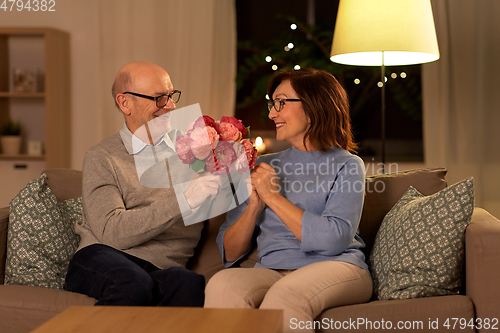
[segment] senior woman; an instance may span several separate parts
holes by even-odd
[[[328,308],[368,301],[372,293],[372,283],[361,247],[365,246],[358,234],[358,230],[364,197],[364,164],[358,156],[352,154],[356,148],[352,135],[347,94],[332,74],[323,71],[307,68],[277,73],[268,83],[269,117],[276,125],[276,139],[290,143],[291,149],[259,157],[257,166],[251,175],[251,194],[248,200],[229,212],[219,232],[217,240],[225,267],[238,266],[238,262],[248,254],[255,240],[258,248],[258,262],[254,268],[232,268],[218,272],[207,284],[205,307],[279,309],[284,309],[284,332],[294,331],[298,328],[313,328],[315,317]]]

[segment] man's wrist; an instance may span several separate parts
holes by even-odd
[[[176,195],[177,199],[180,210],[180,211],[183,216],[188,215],[192,212],[193,209],[189,203],[185,195],[185,193],[180,194],[182,195]]]

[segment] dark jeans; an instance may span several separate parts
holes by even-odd
[[[176,267],[165,269],[160,269],[146,261],[102,244],[94,244],[77,251],[71,260],[65,282],[65,290],[88,295],[98,300],[97,305],[163,306],[181,306],[202,307],[204,303],[204,296],[205,280],[203,276],[182,267]]]

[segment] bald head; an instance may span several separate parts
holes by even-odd
[[[136,90],[142,88],[148,85],[150,81],[166,75],[168,78],[168,73],[161,67],[152,63],[140,61],[135,61],[126,64],[117,72],[112,88],[112,95],[116,106],[118,107],[116,96],[126,91],[140,92]]]
[[[167,101],[166,104],[160,107],[157,106],[155,97],[170,95],[174,90],[173,85],[167,72],[161,67],[152,63],[135,61],[124,65],[117,73],[112,89],[112,93],[115,100],[115,104],[122,112],[126,123],[130,131],[133,133],[142,126],[152,120],[172,111],[176,108],[175,102],[170,97]],[[170,127],[170,122],[166,118],[165,128]]]

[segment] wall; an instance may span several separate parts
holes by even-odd
[[[71,145],[72,149],[71,168],[81,169],[85,152],[94,144],[118,131],[124,122],[121,112],[115,108],[110,91],[116,73],[125,63],[135,60],[150,61],[163,67],[170,73],[175,88],[183,91],[181,101],[177,104],[178,108],[199,102],[203,113],[218,119],[223,115],[234,115],[236,59],[236,36],[234,0],[51,0],[56,2],[55,11],[36,12],[25,10],[4,11],[0,8],[0,26],[9,27],[51,27],[68,32],[71,37]]]
[[[103,92],[99,84],[100,77],[99,58],[101,50],[99,43],[99,23],[98,0],[74,0],[68,1],[56,0],[55,11],[51,12],[15,11],[6,11],[0,10],[0,27],[49,27],[59,29],[69,33],[71,37],[71,111],[71,144],[72,148],[71,163],[72,168],[81,169],[84,155],[88,148],[99,140],[100,136],[98,113],[100,97]]]
[[[424,144],[426,165],[446,167],[449,171],[447,177],[448,183],[452,184],[469,177],[474,176],[475,205],[484,208],[496,217],[500,217],[500,127],[500,68],[498,57],[500,50],[500,1],[434,0],[432,4],[441,57],[438,61],[423,66]]]

